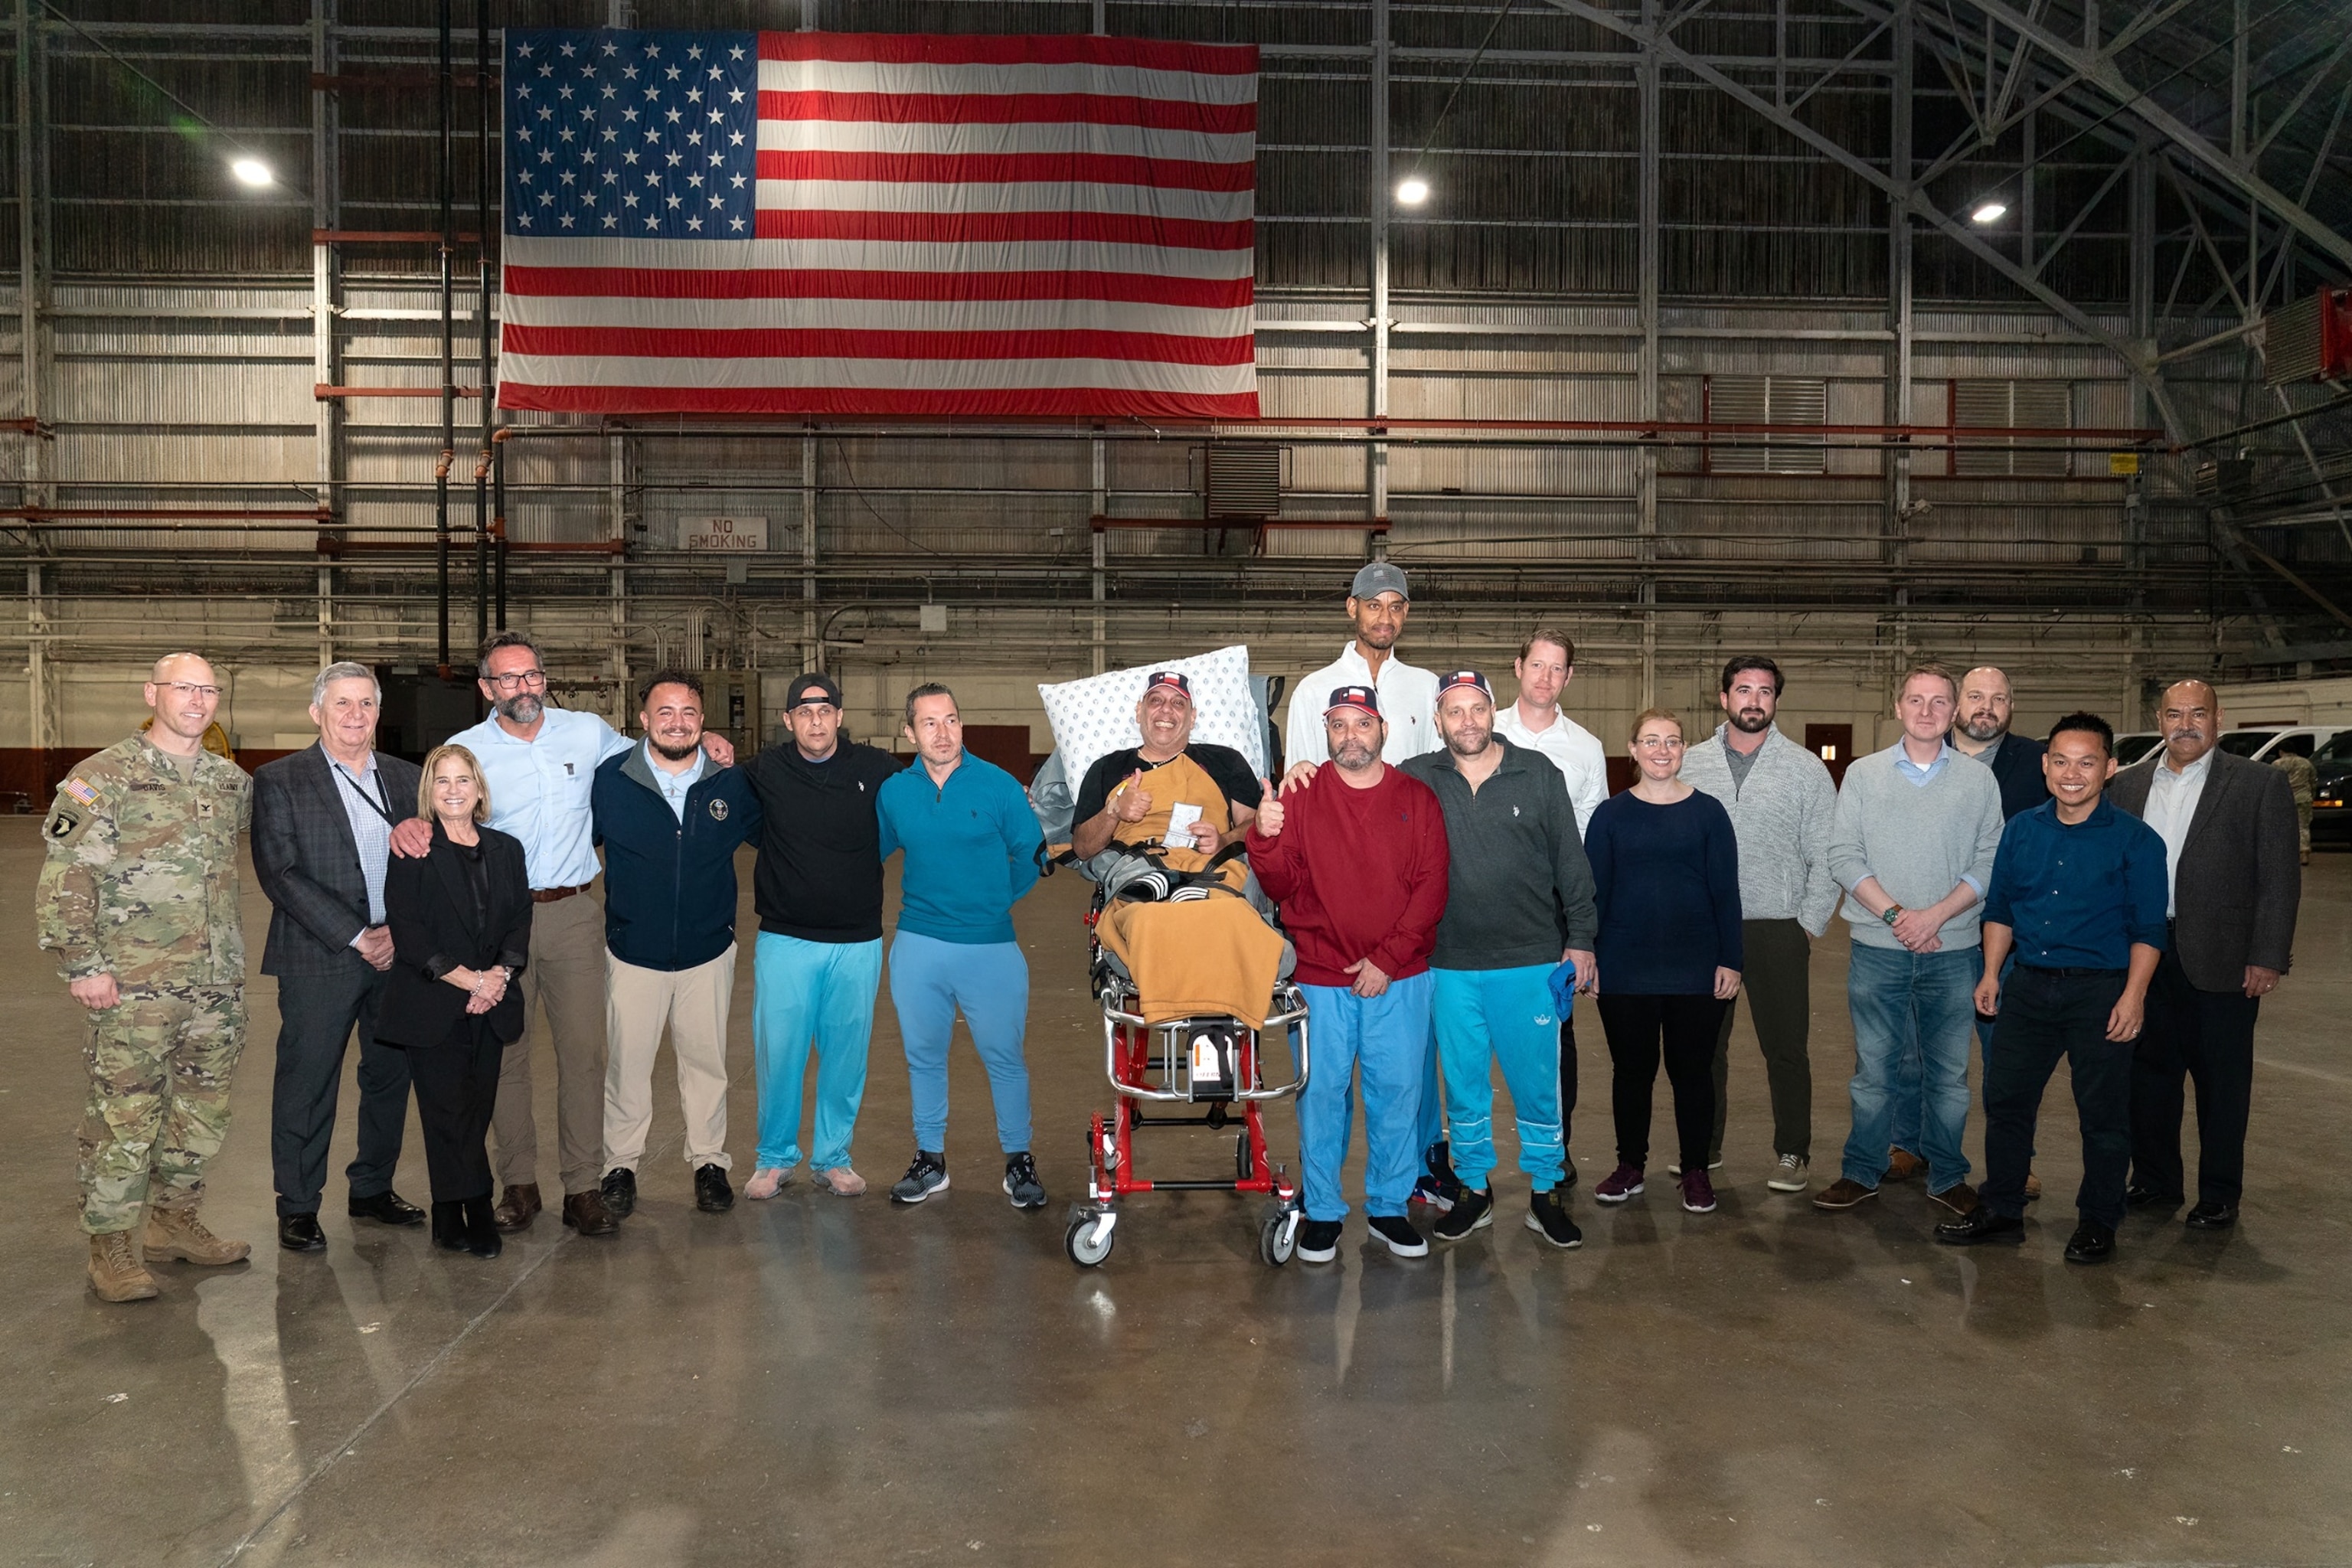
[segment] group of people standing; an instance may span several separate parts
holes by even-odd
[[[1450,1243],[1494,1221],[1494,1072],[1509,1091],[1533,1233],[1574,1248],[1575,996],[1594,994],[1611,1055],[1616,1163],[1592,1196],[1622,1204],[1646,1190],[1654,1079],[1663,1065],[1675,1098],[1674,1184],[1686,1211],[1717,1207],[1733,1009],[1745,989],[1771,1091],[1774,1192],[1811,1187],[1810,950],[1841,904],[1852,931],[1853,1119],[1839,1176],[1811,1200],[1834,1213],[1921,1173],[1958,1246],[2021,1236],[2039,1100],[2059,1057],[2070,1059],[2086,1157],[2070,1259],[2105,1258],[2126,1207],[2182,1205],[2184,1079],[2195,1085],[2201,1147],[2190,1226],[2223,1228],[2237,1217],[2258,1003],[2287,969],[2300,883],[2294,800],[2284,774],[2219,752],[2220,703],[2201,679],[2164,691],[2160,752],[2117,774],[2105,721],[2073,713],[2041,744],[2011,733],[2006,677],[1919,667],[1897,686],[1898,742],[1851,763],[1843,783],[1774,724],[1784,678],[1767,656],[1727,661],[1711,736],[1655,708],[1630,727],[1633,787],[1610,796],[1602,745],[1559,708],[1576,658],[1565,631],[1535,629],[1512,662],[1517,698],[1499,709],[1485,672],[1418,670],[1395,654],[1411,607],[1405,574],[1381,561],[1356,574],[1340,658],[1300,682],[1287,719],[1291,766],[1277,787],[1225,748],[1194,743],[1186,678],[1155,673],[1137,713],[1142,745],[1098,761],[1076,794],[1076,851],[1186,837],[1202,861],[1240,844],[1293,942],[1317,1052],[1300,1105],[1304,1260],[1333,1258],[1348,1208],[1340,1185],[1361,1080],[1370,1233],[1399,1255],[1425,1254],[1415,1203]],[[965,749],[954,694],[926,683],[904,702],[912,763],[843,735],[841,690],[823,673],[791,682],[786,742],[743,764],[705,725],[698,677],[667,669],[646,682],[635,741],[592,714],[547,706],[545,664],[526,636],[501,632],[483,647],[478,675],[490,714],[413,765],[374,749],[382,692],[366,666],[331,664],[312,687],[319,744],[247,773],[202,745],[223,691],[199,655],[167,655],[144,688],[150,728],[77,764],[46,821],[39,935],[89,1019],[80,1175],[93,1289],[110,1302],[157,1295],[148,1259],[224,1265],[249,1255],[199,1218],[205,1164],[221,1145],[245,1024],[236,836],[247,828],[272,917],[261,969],[279,984],[270,1151],[282,1247],[316,1252],[342,1062],[356,1037],[360,1102],[347,1212],[488,1258],[541,1211],[529,1016],[545,1017],[553,1047],[562,1221],[584,1237],[610,1236],[635,1209],[658,1045],[671,1042],[697,1206],[730,1209],[725,1048],[734,982],[737,849],[752,843],[758,1151],[744,1196],[773,1198],[806,1160],[813,1186],[848,1198],[867,1187],[849,1159],[885,963],[883,862],[903,854],[900,916],[886,969],[908,1068],[916,1152],[889,1197],[912,1205],[947,1190],[948,1046],[959,1013],[988,1072],[1011,1203],[1040,1209],[1024,1050],[1029,975],[1011,912],[1041,875],[1045,849],[1023,786]],[[1983,1041],[1988,1178],[1979,1192],[1963,1150],[1969,1037]],[[412,1094],[426,1146],[430,1214],[392,1190]]]

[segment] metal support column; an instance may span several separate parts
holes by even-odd
[[[1389,415],[1390,256],[1389,219],[1391,209],[1390,134],[1390,11],[1388,0],[1371,0],[1369,108],[1370,272],[1370,354],[1368,415],[1376,418]],[[1388,516],[1388,444],[1374,440],[1367,448],[1367,520],[1377,523]],[[1370,552],[1377,558],[1386,554],[1386,533],[1371,535]]]
[[[312,89],[311,189],[313,234],[339,228],[339,96],[331,88]],[[314,238],[312,262],[313,381],[320,385],[339,384],[337,335],[340,298],[337,249],[331,242]],[[344,497],[341,491],[341,432],[343,401],[338,398],[314,398],[314,469],[318,502],[336,522],[343,520]],[[311,68],[315,77],[331,77],[338,72],[339,0],[311,0]],[[322,561],[317,571],[318,657],[321,667],[335,661],[335,571],[331,562]]]
[[[1654,422],[1660,417],[1659,377],[1661,170],[1661,75],[1656,33],[1658,0],[1642,0],[1643,39],[1637,68],[1639,105],[1639,166],[1637,270],[1639,343],[1637,374],[1641,419]],[[1658,460],[1654,440],[1650,440],[1637,453],[1636,522],[1640,569],[1639,597],[1643,609],[1641,707],[1656,705],[1656,593]]]
[[[1092,624],[1091,628],[1092,674],[1107,672],[1106,531],[1090,527]],[[1091,441],[1090,518],[1108,516],[1107,447],[1102,438]]]
[[[821,671],[825,668],[819,630],[817,563],[820,490],[818,484],[819,438],[813,433],[803,437],[801,452],[800,528],[801,531],[803,670]]]
[[[624,568],[629,531],[628,507],[629,480],[627,437],[614,433],[607,435],[609,538],[614,549],[609,576],[609,673],[614,683],[608,719],[617,730],[625,730],[631,712],[627,574]]]
[[[1909,197],[1916,173],[1913,139],[1915,50],[1911,8],[1902,6],[1895,13],[1891,47],[1895,67],[1891,83],[1889,231],[1889,329],[1893,335],[1888,353],[1884,417],[1893,425],[1911,424],[1914,373],[1914,233]],[[1894,447],[1885,453],[1887,562],[1895,575],[1895,604],[1908,605],[1907,534],[1912,514],[1913,452],[1906,447]],[[1907,645],[1907,633],[1898,629],[1897,640]]]
[[[476,37],[476,129],[478,164],[477,218],[477,310],[479,446],[474,479],[476,647],[487,640],[491,611],[489,471],[492,464],[492,422],[496,391],[492,369],[491,282],[490,279],[492,150],[490,142],[489,0],[475,0]]]
[[[451,673],[449,479],[454,458],[454,421],[455,406],[453,291],[453,114],[452,0],[440,0],[438,7],[438,157],[440,374],[441,448],[436,468],[436,557],[437,619],[437,667],[445,680]]]
[[[46,206],[41,198],[44,160],[37,158],[36,142],[44,122],[36,112],[39,35],[34,0],[18,0],[15,18],[16,171],[19,237],[19,316],[22,414],[28,422],[20,440],[20,504],[29,507],[51,506],[50,458],[37,423],[47,416],[46,362],[42,341],[46,270],[43,265]],[[60,745],[44,566],[37,562],[26,568],[27,679],[31,746],[40,752]],[[28,529],[27,537],[37,551],[47,548],[47,538]]]

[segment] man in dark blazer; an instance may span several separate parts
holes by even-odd
[[[392,1191],[411,1093],[407,1055],[377,1040],[376,1023],[393,945],[384,923],[383,889],[392,826],[416,815],[420,773],[415,765],[373,751],[381,689],[368,667],[347,662],[330,665],[315,679],[310,714],[320,731],[320,743],[256,771],[251,845],[257,879],[274,906],[261,971],[278,979],[279,1029],[273,1089],[271,1153],[282,1247],[294,1251],[319,1251],[326,1246],[318,1220],[346,1044],[356,1027],[360,1047],[358,1150],[348,1170],[350,1215],[400,1226],[422,1223],[424,1212]]]
[[[2005,821],[2051,798],[2042,763],[2046,747],[2041,740],[2011,733],[2012,693],[2006,673],[1996,667],[1978,667],[1962,676],[1955,722],[1948,738],[1955,749],[1991,768],[2000,793]]]
[[[2185,1177],[2180,1144],[2184,1073],[2194,1083],[2200,1145],[2197,1201],[2186,1218],[2191,1228],[2221,1229],[2235,1223],[2242,1192],[2258,1004],[2287,971],[2301,891],[2297,824],[2290,783],[2283,772],[2221,751],[2215,743],[2226,727],[2218,697],[2209,682],[2189,679],[2168,687],[2159,702],[2158,723],[2165,743],[2147,760],[2117,774],[2108,793],[2116,805],[2154,826],[2168,845],[2170,941],[2148,993],[2145,1027],[2134,1057],[2131,1205],[2169,1209],[2185,1200]]]

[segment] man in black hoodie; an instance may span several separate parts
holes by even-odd
[[[812,672],[793,680],[784,711],[793,742],[761,750],[747,771],[762,809],[762,834],[754,879],[754,901],[761,926],[755,958],[754,1042],[759,1097],[758,1167],[743,1191],[752,1200],[775,1197],[800,1162],[803,1086],[812,1044],[819,1057],[810,1170],[813,1181],[840,1196],[857,1196],[866,1186],[849,1163],[849,1143],[865,1088],[868,1047],[883,960],[883,878],[875,804],[880,787],[901,765],[890,753],[842,738],[841,690],[830,677]]]

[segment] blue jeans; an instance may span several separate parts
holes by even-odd
[[[1900,1061],[1893,1084],[1889,1122],[1889,1145],[1917,1153],[1921,1117],[1921,1072],[1917,1056],[1908,1054]],[[1984,1066],[1989,1082],[1994,1020],[1979,1015],[1973,1019],[1980,1063]],[[2016,963],[2014,947],[2001,967],[2000,978],[2005,989]]]
[[[1367,1143],[1365,1190],[1368,1214],[1403,1216],[1423,1150],[1415,1145],[1429,1053],[1434,980],[1427,971],[1408,979],[1393,980],[1381,997],[1360,998],[1345,987],[1302,985],[1309,1011],[1312,1049],[1310,1078],[1297,1102],[1305,1214],[1312,1220],[1342,1220],[1349,1209],[1341,1194],[1339,1173],[1347,1158],[1353,1121],[1354,1078],[1361,1066]]]
[[[1849,1086],[1853,1121],[1843,1155],[1843,1175],[1865,1186],[1876,1187],[1885,1173],[1898,1082],[1907,1057],[1918,1065],[1923,1118],[1915,1152],[1927,1159],[1929,1191],[1941,1192],[1966,1179],[1971,1168],[1960,1146],[1969,1107],[1967,1074],[1974,1016],[1972,991],[1980,972],[1981,952],[1977,946],[1921,954],[1854,943],[1847,987],[1856,1044],[1856,1069]]]
[[[944,1154],[949,1097],[947,1063],[953,1022],[960,1007],[989,1076],[1001,1149],[1007,1154],[1029,1150],[1032,1133],[1028,1074],[1023,1052],[1029,990],[1029,970],[1018,942],[971,944],[949,942],[901,930],[889,952],[889,986],[908,1065],[914,1128],[919,1149]]]
[[[759,1102],[759,1168],[790,1169],[799,1163],[803,1082],[812,1044],[819,1058],[811,1164],[818,1171],[848,1166],[850,1140],[866,1085],[869,1041],[883,960],[882,941],[827,944],[761,931],[756,942],[753,1026]]]
[[[1446,1121],[1455,1173],[1473,1191],[1485,1188],[1496,1163],[1492,1135],[1492,1070],[1498,1061],[1512,1099],[1519,1142],[1519,1165],[1538,1192],[1556,1187],[1565,1173],[1564,1133],[1561,1126],[1559,1026],[1549,983],[1551,964],[1484,971],[1434,969],[1434,1022],[1444,1085]]]

